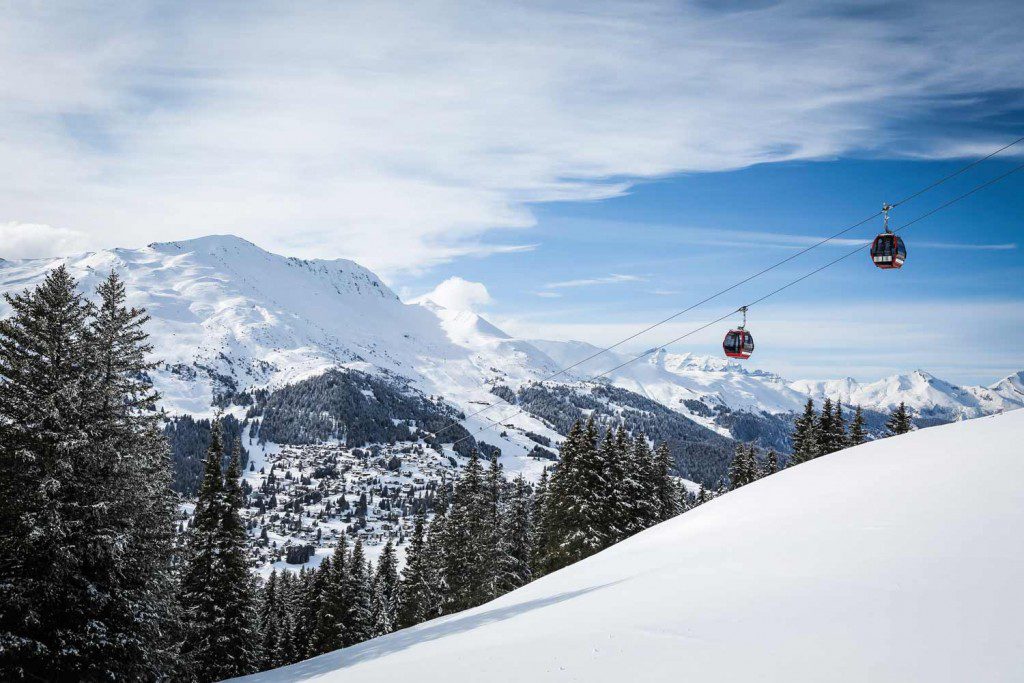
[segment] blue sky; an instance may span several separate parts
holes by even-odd
[[[448,280],[445,292],[519,335],[611,342],[786,254],[807,239],[870,214],[881,205],[1024,133],[1024,3],[791,1],[382,2],[265,2],[9,3],[0,10],[0,71],[0,258],[26,258],[222,233],[234,233],[276,252],[307,257],[354,259],[378,272],[404,296],[417,296]],[[1021,333],[1021,180],[1015,177],[912,229],[909,264],[901,273],[877,273],[857,258],[751,311],[760,346],[752,363],[796,377],[854,376],[864,380],[919,366],[956,381],[988,382],[1024,365],[1023,356],[1006,342]],[[634,349],[659,343],[838,253],[828,246],[638,342]],[[897,225],[1023,157],[1017,149],[895,213]],[[718,331],[696,336],[681,348],[717,354]]]
[[[538,225],[514,237],[538,243],[533,251],[464,261],[450,270],[465,281],[486,283],[489,299],[479,309],[517,335],[583,339],[606,345],[688,306],[877,211],[882,201],[904,197],[965,165],[963,161],[838,160],[826,162],[767,164],[732,172],[675,176],[637,185],[628,195],[595,202],[550,204],[537,208]],[[1024,171],[910,227],[905,234],[911,256],[900,272],[878,271],[860,253],[750,310],[750,325],[760,343],[752,364],[796,377],[854,376],[864,380],[919,367],[958,382],[989,382],[1019,368],[1024,358],[1010,341],[1024,332],[1024,255],[1020,249],[1024,209]],[[879,218],[703,306],[627,345],[631,351],[660,345],[806,273],[852,249],[851,240],[866,241],[881,228]],[[1020,157],[988,162],[891,212],[895,228],[1021,163]],[[675,345],[672,349],[715,354],[726,322]],[[429,275],[407,284],[409,288],[433,286]]]

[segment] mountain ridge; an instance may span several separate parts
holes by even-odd
[[[0,292],[19,291],[40,281],[49,269],[64,263],[88,292],[113,268],[125,277],[131,304],[146,308],[152,318],[148,331],[162,365],[153,375],[168,412],[209,416],[215,402],[247,390],[285,386],[337,367],[402,376],[427,394],[439,394],[469,415],[496,401],[492,387],[537,382],[559,372],[557,383],[577,383],[635,357],[612,350],[563,374],[558,371],[600,350],[585,342],[563,342],[514,338],[477,313],[446,308],[428,299],[404,303],[381,279],[367,269],[348,259],[302,259],[274,254],[233,235],[212,235],[189,240],[158,242],[136,249],[112,249],[56,258],[0,262]],[[807,398],[840,400],[884,412],[901,400],[929,419],[950,421],[1024,406],[1024,372],[1013,374],[986,387],[958,387],[921,371],[862,384],[854,380],[794,381],[726,359],[658,350],[611,373],[602,380],[654,400],[719,433],[729,434],[719,417],[726,410],[781,416],[800,410]],[[532,430],[539,423],[500,404],[488,415],[465,420],[469,431],[491,429],[494,420],[518,422]],[[0,302],[0,316],[8,307]]]

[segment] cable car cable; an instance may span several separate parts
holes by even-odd
[[[540,379],[539,383],[549,381],[657,328],[789,262],[877,218],[884,211],[878,211],[873,214],[759,271],[681,310],[626,337]],[[939,179],[889,206],[895,207],[908,202],[962,174],[981,163],[1024,141],[1023,136],[1007,144]],[[465,421],[489,411],[499,403],[490,403],[458,420],[454,420],[433,434],[436,436]],[[498,401],[512,405],[500,396],[494,395]]]
[[[843,255],[799,277],[755,300],[722,316],[658,346],[652,348],[609,369],[590,377],[585,381],[589,382],[608,375],[653,353],[723,321],[745,308],[753,306],[864,250],[872,244],[868,241]],[[1008,171],[985,182],[906,223],[893,232],[898,233],[960,201],[990,186],[1023,169],[1024,163]],[[489,420],[491,425],[482,427],[452,443],[453,447],[481,432],[505,421],[526,413],[526,408],[521,408],[516,412],[499,420]],[[514,405],[502,399],[507,405]],[[491,404],[491,408],[498,404]],[[540,380],[541,383],[548,380]],[[478,411],[475,415],[484,411]]]

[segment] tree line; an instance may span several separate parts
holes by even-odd
[[[795,421],[791,436],[792,454],[786,463],[782,463],[780,456],[773,450],[769,450],[763,457],[754,445],[740,442],[736,444],[733,458],[730,464],[728,490],[733,490],[776,472],[782,466],[799,464],[827,454],[864,443],[869,437],[862,409],[858,405],[849,424],[844,416],[842,403],[825,398],[820,412],[815,410],[813,399],[808,399],[803,412]],[[891,413],[886,423],[886,437],[910,432],[913,427],[909,409],[902,401]]]

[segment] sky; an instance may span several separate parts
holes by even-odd
[[[516,336],[612,343],[868,215],[1024,133],[1024,4],[1017,2],[784,2],[735,0],[722,2],[118,3],[4,3],[0,15],[0,258],[29,258],[223,233],[235,233],[279,254],[354,259],[378,273],[407,299],[430,292],[456,305],[477,310]],[[750,309],[750,326],[759,344],[751,364],[794,378],[854,377],[865,380],[920,367],[957,382],[986,383],[1024,367],[1024,356],[1012,343],[1024,330],[1024,256],[1021,249],[1024,171],[912,226],[906,234],[911,258],[901,272],[879,272],[858,255]],[[634,341],[628,351],[659,345],[724,314],[854,247],[843,243],[822,247]],[[1024,143],[893,212],[896,227],[1024,160]],[[671,348],[719,354],[724,322]],[[845,237],[866,239],[878,226],[865,226]]]

